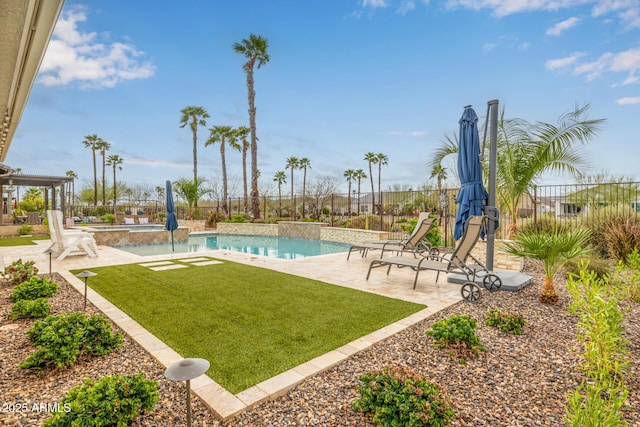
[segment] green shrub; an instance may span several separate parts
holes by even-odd
[[[552,233],[556,231],[556,230],[562,233],[570,232],[573,227],[569,223],[562,221],[558,221],[555,217],[545,216],[538,216],[535,223],[531,222],[528,222],[518,227],[518,232],[532,233],[536,232]]]
[[[497,309],[491,309],[485,313],[485,324],[489,326],[494,326],[505,332],[510,332],[516,334],[522,334],[523,332],[522,328],[524,327],[526,323],[522,316],[516,313],[509,313],[503,310]]]
[[[20,259],[19,259],[3,269],[5,270],[2,275],[5,280],[9,281],[10,285],[17,285],[28,280],[30,278],[38,273],[38,269],[35,265],[35,261],[30,261],[24,262]]]
[[[585,268],[589,271],[593,271],[597,276],[598,278],[603,279],[612,272],[612,261],[594,257],[589,258],[578,258],[567,261],[564,267],[566,272],[570,275],[579,276],[581,268]]]
[[[476,354],[485,349],[476,333],[477,321],[473,318],[466,315],[453,315],[448,318],[442,319],[434,323],[431,330],[426,331],[426,335],[432,336],[438,345],[460,351],[469,350]]]
[[[625,264],[620,260],[610,278],[610,283],[620,289],[621,289],[623,297],[628,300],[636,303],[640,302],[640,255],[637,248],[627,256],[627,264]]]
[[[33,227],[29,224],[25,223],[21,225],[18,230],[19,235],[25,236],[23,235],[29,235],[33,233]]]
[[[55,316],[49,316],[43,320],[38,321],[27,331],[27,335],[31,342],[39,348],[35,351],[19,366],[24,369],[44,369],[52,366],[61,367],[73,365],[79,357],[103,355],[109,353],[122,344],[123,338],[121,334],[113,332],[111,325],[106,317],[98,315],[88,317],[82,313],[65,313]]]
[[[247,219],[247,217],[243,214],[234,214],[229,222],[234,223],[244,223],[248,222]]]
[[[18,285],[14,288],[10,298],[11,302],[17,302],[23,300],[34,300],[40,298],[49,297],[53,295],[57,292],[58,288],[57,284],[45,278],[41,278],[33,276],[26,281]]]
[[[105,223],[112,225],[115,223],[116,219],[113,214],[109,213],[106,213],[100,217],[100,220]]]
[[[76,426],[89,427],[112,426],[126,426],[143,411],[151,411],[159,399],[158,385],[156,381],[147,380],[139,373],[134,375],[122,375],[106,376],[96,381],[89,379],[85,379],[83,384],[72,388],[60,402],[61,411],[56,413],[50,418],[44,421],[43,427],[57,427]]]
[[[34,300],[20,300],[13,305],[10,316],[13,320],[20,318],[43,318],[49,315],[51,311],[51,307],[46,298],[39,298]]]
[[[614,256],[610,251],[608,232],[618,224],[630,222],[632,224],[637,224],[638,220],[634,211],[624,206],[609,206],[595,210],[588,216],[587,223],[588,228],[590,228],[592,232],[589,244],[598,252],[596,253],[605,258]]]
[[[372,419],[380,426],[405,426],[409,427],[430,426],[449,426],[449,420],[455,417],[450,401],[445,397],[437,386],[403,368],[385,368],[381,371],[371,371],[365,374],[360,378],[363,384],[357,387],[360,396],[352,405],[353,409],[372,414]]]

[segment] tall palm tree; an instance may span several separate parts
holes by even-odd
[[[369,152],[365,154],[364,160],[368,161],[369,173],[370,180],[371,184],[371,198],[372,214],[375,214],[375,195],[374,182],[372,170],[372,164],[376,164],[378,162],[378,158],[377,153]]]
[[[430,179],[436,178],[436,187],[439,193],[442,188],[442,182],[446,180],[447,178],[447,169],[440,164],[436,164],[438,165],[433,165],[431,169]]]
[[[120,157],[120,156],[116,154],[108,155],[107,164],[108,166],[112,166],[113,170],[113,210],[114,214],[116,213],[117,195],[116,169],[122,170],[122,166],[118,166],[123,163],[124,159]]]
[[[71,190],[69,196],[69,205],[73,206],[75,203],[75,180],[78,176],[73,170],[69,170],[66,172],[66,176],[72,178],[71,185]]]
[[[554,284],[554,276],[558,269],[569,260],[585,256],[589,254],[588,242],[591,234],[589,230],[582,226],[570,231],[558,227],[550,231],[521,231],[517,233],[513,241],[506,241],[501,244],[501,249],[506,253],[517,256],[541,260],[545,271],[545,278],[540,295],[540,301],[544,303],[555,303],[558,299]]]
[[[343,176],[347,179],[348,185],[348,215],[351,216],[351,190],[352,182],[355,178],[355,171],[352,169],[348,169],[344,172]]]
[[[97,171],[96,156],[96,152],[99,148],[99,144],[101,140],[95,133],[90,135],[86,135],[83,143],[86,148],[90,148],[92,151],[93,164],[94,182],[94,193],[93,202],[94,206],[97,205],[97,201],[98,197],[97,192]]]
[[[584,171],[586,164],[582,146],[594,137],[605,119],[586,119],[589,103],[581,107],[577,106],[574,110],[560,116],[557,125],[542,122],[530,123],[522,119],[504,119],[504,108],[501,113],[498,125],[496,179],[496,199],[509,216],[510,221],[507,238],[511,238],[517,231],[517,214],[522,198],[533,193],[532,189],[546,172],[564,172],[577,177]],[[452,153],[457,153],[459,147],[448,137],[442,146],[436,150],[428,166],[432,168],[441,162],[444,157]],[[488,171],[488,164],[483,167]]]
[[[296,209],[294,201],[294,171],[298,166],[299,162],[298,158],[292,156],[286,159],[286,165],[285,169],[290,169],[291,182],[290,183],[291,187],[291,191],[292,215],[292,220],[295,220],[295,214]]]
[[[248,196],[247,173],[246,160],[247,156],[247,152],[250,147],[250,144],[247,138],[250,132],[249,128],[245,126],[241,126],[235,129],[237,141],[241,141],[242,161],[243,187],[243,198],[244,212],[248,214]]]
[[[270,58],[267,52],[268,46],[267,40],[263,37],[251,34],[248,39],[244,39],[239,43],[234,43],[233,47],[234,51],[243,55],[248,61],[242,66],[246,74],[246,82],[248,93],[248,108],[251,137],[251,209],[255,219],[260,217],[260,204],[258,188],[258,165],[257,158],[258,152],[257,147],[256,122],[255,118],[256,114],[254,80],[254,67],[257,61],[257,69],[269,62]]]
[[[305,209],[306,187],[306,182],[307,168],[311,169],[311,164],[310,159],[304,157],[298,160],[298,168],[303,170],[303,177],[302,200],[302,217],[305,218]]]
[[[384,165],[388,165],[388,156],[382,153],[379,153],[375,156],[377,157],[378,171],[378,192],[379,196],[378,198],[380,206],[381,211],[383,207],[382,205],[383,203],[381,189],[381,167]]]
[[[200,106],[187,106],[181,110],[180,127],[182,128],[188,125],[192,131],[193,143],[193,179],[195,184],[198,179],[197,162],[197,130],[198,126],[207,126],[206,119],[210,117],[206,109]]]
[[[359,169],[355,171],[355,175],[354,175],[357,180],[358,184],[357,189],[357,201],[358,216],[360,213],[360,209],[361,187],[361,180],[363,179],[367,179],[367,175],[366,174],[362,169]]]
[[[278,216],[281,217],[282,215],[282,200],[281,187],[283,183],[286,183],[286,175],[284,171],[278,171],[274,176],[273,181],[277,182],[278,186],[279,206],[279,211]]]
[[[104,140],[100,139],[98,146],[102,160],[102,205],[105,206],[106,204],[106,152],[111,148],[111,144]]]
[[[220,153],[222,170],[223,192],[223,201],[222,208],[224,213],[228,215],[228,207],[227,203],[228,193],[228,185],[226,167],[226,160],[225,147],[227,141],[233,141],[235,144],[235,134],[233,130],[230,126],[220,125],[210,129],[210,137],[205,143],[205,147],[212,145],[218,142],[220,143]]]

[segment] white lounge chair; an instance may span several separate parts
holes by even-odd
[[[140,217],[138,218],[138,222],[140,225],[144,225],[149,224],[149,220],[148,217]]]
[[[123,224],[126,225],[134,225],[135,223],[135,219],[132,217],[125,217],[124,220]]]
[[[88,255],[91,257],[97,257],[97,246],[93,234],[81,231],[71,230],[64,230],[63,225],[63,216],[61,211],[53,210],[47,210],[47,216],[50,235],[52,243],[49,248],[58,254],[56,260],[63,260],[66,256],[73,255]]]

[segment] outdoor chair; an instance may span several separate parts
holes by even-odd
[[[140,225],[144,225],[149,224],[149,220],[148,217],[140,217],[138,218],[138,222]]]
[[[415,290],[420,271],[429,270],[437,272],[436,279],[437,284],[441,272],[447,273],[459,273],[464,275],[467,281],[462,285],[461,294],[466,301],[473,302],[478,301],[480,294],[480,288],[475,282],[475,278],[482,278],[483,286],[491,292],[502,288],[502,280],[496,275],[490,272],[484,264],[474,257],[471,253],[479,238],[486,221],[484,216],[473,216],[468,219],[463,235],[454,251],[450,254],[436,255],[427,253],[420,257],[397,256],[372,260],[367,275],[368,280],[372,269],[387,266],[387,276],[392,266],[408,267],[416,272],[413,284]],[[471,259],[472,263],[467,262]]]
[[[135,219],[132,217],[125,217],[124,220],[123,224],[126,225],[134,225],[135,223]]]
[[[47,210],[48,228],[49,226],[50,236],[52,243],[49,248],[58,254],[56,260],[63,260],[66,256],[73,255],[88,255],[91,257],[97,257],[97,246],[93,234],[82,231],[68,230],[63,230],[63,216],[61,211],[55,210]]]
[[[406,252],[410,252],[414,254],[422,253],[432,251],[431,243],[426,240],[426,236],[433,225],[435,220],[429,217],[429,214],[424,212],[419,215],[417,223],[413,231],[409,236],[402,240],[390,240],[368,241],[363,243],[351,245],[348,253],[347,260],[349,260],[351,253],[355,251],[361,252],[361,256],[365,258],[370,250],[381,250],[380,258],[384,255],[385,251]],[[435,251],[434,255],[439,252]]]

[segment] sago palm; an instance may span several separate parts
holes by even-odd
[[[580,227],[570,231],[565,231],[559,228],[554,228],[551,232],[545,231],[521,231],[515,236],[514,240],[501,243],[501,250],[512,255],[541,260],[544,268],[545,278],[540,295],[541,302],[548,303],[555,303],[558,299],[554,284],[554,276],[558,269],[568,261],[575,258],[585,256],[589,253],[588,243],[591,233],[586,227]]]

